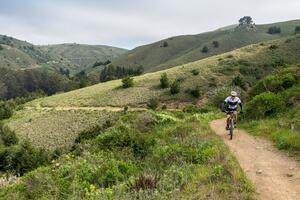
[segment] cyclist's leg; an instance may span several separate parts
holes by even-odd
[[[234,116],[234,120],[235,128],[237,126],[238,116],[238,112],[236,111],[235,110],[233,114]]]
[[[226,128],[226,130],[229,130],[230,119],[230,115],[227,114]]]

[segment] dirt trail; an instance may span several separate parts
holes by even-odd
[[[228,140],[228,133],[225,129],[225,119],[212,121],[210,125],[214,131],[223,138],[225,142],[236,157],[247,176],[256,187],[257,195],[258,199],[265,200],[300,200],[300,163],[287,156],[285,153],[281,152],[274,147],[271,142],[260,138],[256,138],[249,135],[244,131],[236,129],[234,133],[233,140]]]

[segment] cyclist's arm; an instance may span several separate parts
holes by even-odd
[[[227,97],[223,102],[223,104],[221,105],[221,109],[224,113],[226,111],[227,101],[228,103],[227,99]]]
[[[241,100],[239,100],[238,104],[239,104],[241,111],[239,112],[243,112],[243,104]]]

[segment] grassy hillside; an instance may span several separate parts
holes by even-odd
[[[134,77],[135,85],[131,88],[123,89],[121,86],[121,81],[117,80],[103,83],[75,91],[38,100],[31,103],[32,107],[38,104],[49,107],[56,106],[120,106],[131,105],[135,106],[144,105],[152,98],[157,98],[161,101],[191,101],[195,100],[192,96],[187,93],[189,89],[194,89],[197,85],[202,95],[202,97],[213,94],[217,88],[221,88],[225,85],[232,85],[232,80],[238,76],[242,77],[245,87],[252,85],[266,74],[270,73],[273,69],[280,68],[286,65],[300,62],[300,36],[285,38],[268,42],[252,45],[227,53],[179,66],[166,70]],[[171,95],[169,89],[163,89],[159,88],[161,73],[167,73],[171,82],[179,78],[181,89],[179,94]],[[200,72],[194,76],[193,71]]]
[[[0,67],[4,67],[12,69],[16,69],[33,68],[38,67],[38,64],[48,61],[49,57],[43,53],[40,49],[29,43],[25,41],[18,40],[14,38],[2,35],[0,35]]]
[[[104,62],[108,60],[111,60],[121,55],[127,51],[127,50],[119,48],[107,46],[97,45],[93,45],[71,44],[60,44],[58,45],[54,45],[41,46],[39,47],[54,60],[49,61],[48,64],[55,64],[58,62],[63,64],[66,68],[70,70],[72,74],[77,73],[84,69],[91,68],[97,61]]]
[[[134,87],[124,89],[120,80],[116,80],[73,91],[36,100],[24,105],[30,110],[25,110],[16,112],[13,118],[5,123],[22,138],[29,134],[32,135],[39,135],[42,139],[44,134],[48,137],[52,135],[53,131],[62,132],[67,135],[79,134],[72,129],[65,129],[65,124],[63,120],[61,121],[56,112],[51,112],[52,109],[65,110],[69,112],[61,112],[61,115],[66,114],[75,121],[81,121],[81,117],[87,119],[93,111],[97,112],[99,107],[105,107],[109,111],[114,109],[108,106],[119,107],[121,111],[124,106],[137,107],[145,107],[151,99],[156,99],[160,103],[159,107],[165,105],[168,107],[176,107],[186,103],[201,102],[206,102],[208,98],[215,97],[225,87],[232,87],[233,80],[239,80],[234,87],[236,89],[241,86],[246,89],[252,86],[265,75],[276,69],[282,68],[289,64],[300,63],[300,36],[294,36],[264,43],[252,45],[227,53],[221,55],[215,56],[159,72],[145,74],[134,78]],[[170,92],[170,88],[160,89],[160,78],[162,73],[166,73],[171,83],[177,79],[180,83],[180,93],[172,95]],[[38,119],[45,115],[55,121],[43,121],[43,123],[38,123]],[[35,144],[39,146],[45,143],[33,137],[29,139]],[[84,110],[79,118],[76,114],[71,114],[75,109]],[[195,97],[191,94],[191,90],[198,90],[200,97]],[[209,100],[210,104],[214,101]],[[195,75],[195,71],[199,73]]]
[[[264,25],[257,25],[255,30],[247,30],[237,29],[234,27],[230,27],[196,35],[189,35],[174,37],[170,38],[147,45],[139,47],[130,51],[114,60],[112,64],[116,66],[134,67],[143,66],[146,72],[157,71],[180,65],[218,54],[227,52],[243,46],[269,40],[277,39],[281,37],[294,34],[295,27],[300,24],[300,20],[291,21]],[[281,34],[268,34],[267,31],[270,26],[280,26],[282,31]],[[203,53],[202,50],[204,46],[208,47],[208,53]],[[213,41],[217,41],[219,43],[218,47],[214,47]]]
[[[17,183],[0,188],[0,199],[6,199],[119,199],[205,199],[228,200],[232,199],[247,200],[254,199],[254,190],[239,166],[223,142],[209,129],[208,121],[215,117],[215,113],[199,114],[191,115],[191,114],[163,112],[144,112],[140,113],[131,113],[124,115],[111,127],[105,130],[94,129],[88,130],[91,135],[78,142],[71,153],[67,154],[47,165],[24,175]]]
[[[0,67],[8,68],[16,70],[21,69],[30,69],[35,68],[42,67],[53,70],[59,71],[61,67],[64,70],[68,69],[72,75],[81,71],[88,68],[92,68],[93,64],[97,61],[106,62],[104,61],[111,60],[119,56],[127,51],[127,50],[119,48],[107,46],[95,45],[67,44],[40,46],[34,45],[25,41],[22,41],[8,36],[0,35]]]

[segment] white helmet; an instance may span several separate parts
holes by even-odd
[[[233,91],[231,91],[231,96],[237,97],[235,96],[237,96],[237,92]]]

